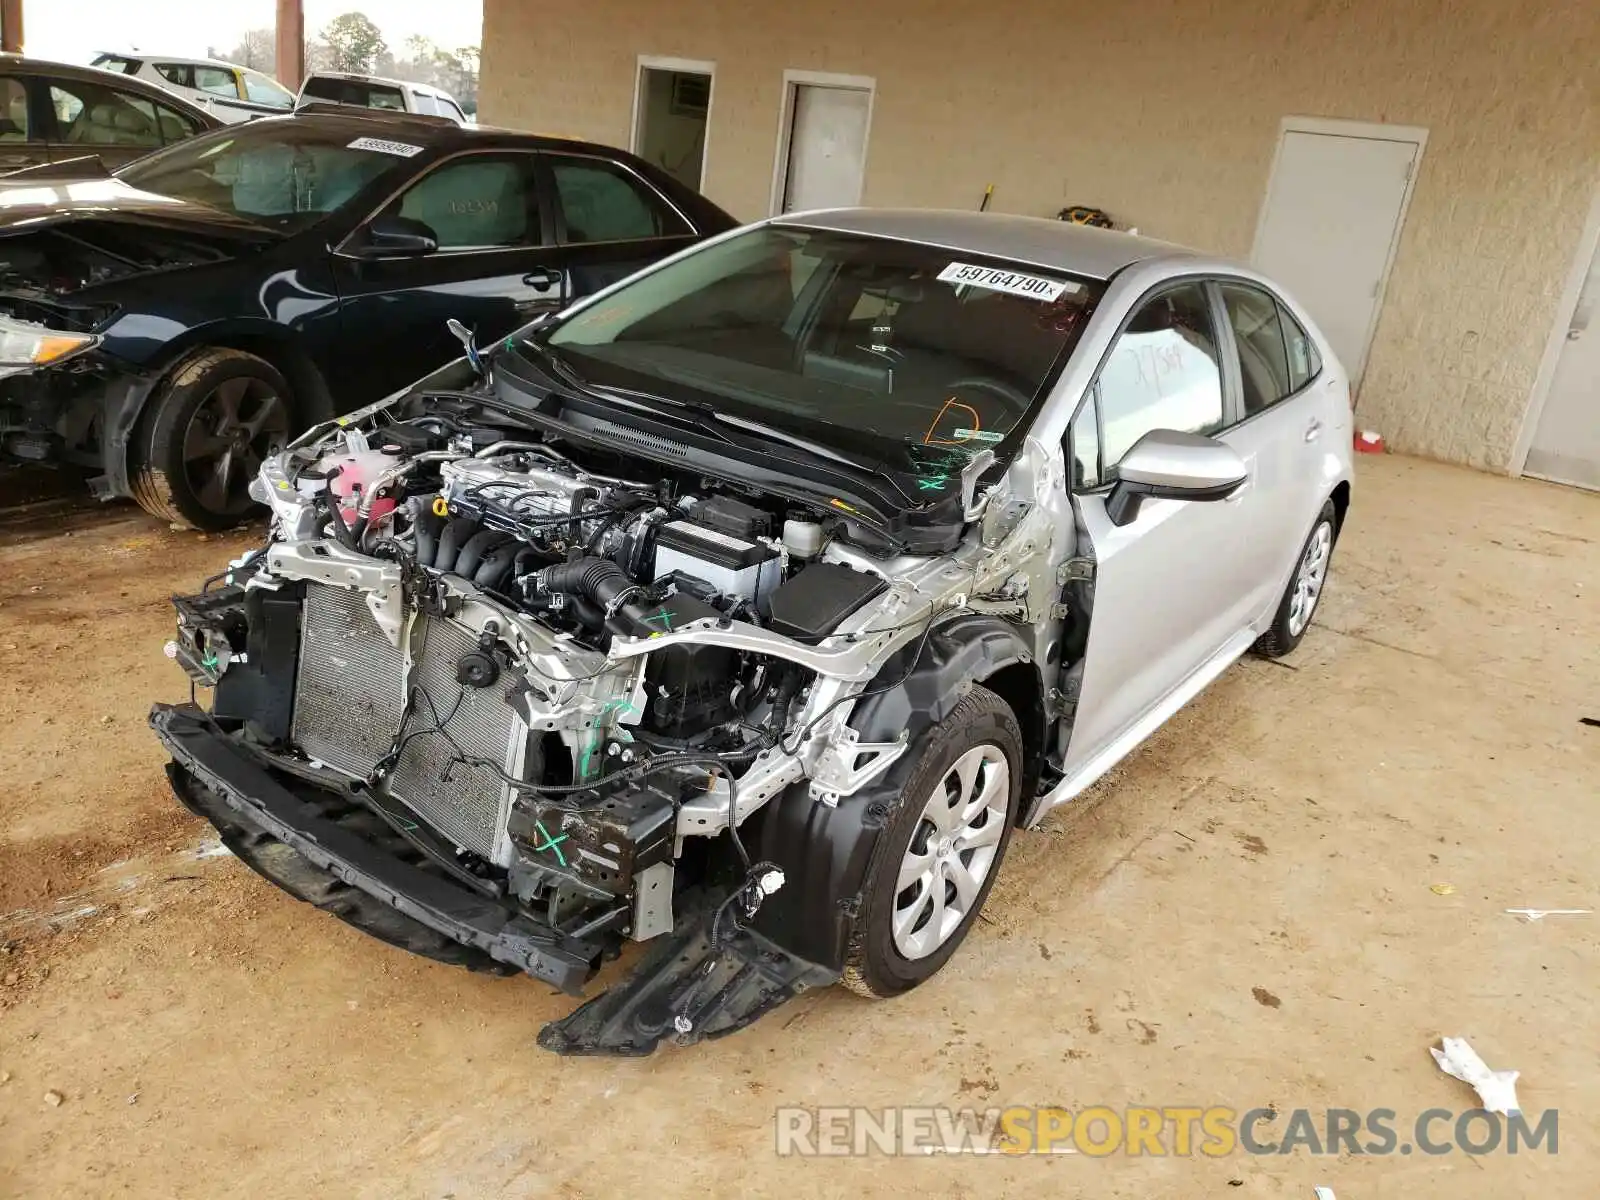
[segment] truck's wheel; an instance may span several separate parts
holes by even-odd
[[[202,530],[222,530],[238,523],[255,507],[246,490],[265,457],[283,448],[291,426],[288,382],[274,366],[257,356],[231,349],[201,349],[182,359],[153,391],[135,436],[131,478],[134,500],[153,516]]]
[[[1023,757],[1019,727],[1009,706],[996,694],[976,686],[945,719],[926,732],[901,789],[898,804],[877,844],[868,872],[862,907],[847,955],[842,981],[851,992],[880,999],[905,992],[933,975],[949,959],[968,932],[992,886],[1010,838],[1018,808]]]

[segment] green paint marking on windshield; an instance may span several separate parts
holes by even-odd
[[[922,491],[934,491],[941,490],[948,485],[949,476],[945,474],[939,474],[918,479],[918,489]]]

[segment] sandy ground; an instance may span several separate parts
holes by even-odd
[[[1090,795],[1016,840],[983,924],[936,982],[897,1002],[870,1004],[835,990],[811,995],[731,1040],[638,1061],[560,1060],[535,1048],[537,1026],[572,1003],[529,980],[493,981],[410,958],[283,896],[211,844],[169,795],[144,712],[187,688],[160,650],[171,626],[166,594],[189,589],[255,536],[175,534],[125,508],[12,510],[0,539],[0,1195],[445,1197],[652,1194],[1082,1194],[1100,1197],[1301,1197],[1326,1184],[1342,1199],[1593,1195],[1600,1107],[1600,915],[1520,920],[1506,908],[1600,908],[1600,730],[1579,722],[1600,715],[1600,498],[1393,457],[1363,461],[1355,509],[1316,628],[1287,663],[1242,662]],[[1561,1110],[1559,1155],[1314,1156],[780,1159],[773,1151],[776,1105],[1193,1105],[1394,1108],[1402,1133],[1423,1109],[1472,1107],[1471,1091],[1437,1071],[1426,1050],[1442,1034],[1465,1035],[1493,1066],[1520,1069],[1523,1107]]]

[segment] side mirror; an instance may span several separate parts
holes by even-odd
[[[419,220],[398,216],[380,216],[372,221],[366,229],[361,253],[367,257],[401,257],[433,254],[438,248],[437,236],[431,227]]]
[[[1125,526],[1135,519],[1145,496],[1190,501],[1212,501],[1228,498],[1246,479],[1249,471],[1235,450],[1211,437],[1178,431],[1157,429],[1145,434],[1129,449],[1116,468],[1117,478],[1107,501],[1107,513],[1114,525]]]

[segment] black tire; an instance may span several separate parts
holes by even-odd
[[[196,350],[178,362],[152,393],[135,433],[130,474],[132,497],[149,514],[179,525],[208,531],[229,528],[248,518],[257,507],[245,492],[264,458],[285,445],[292,425],[292,403],[288,381],[270,362],[240,350],[212,348]]]
[[[1337,519],[1334,505],[1329,499],[1324,504],[1296,559],[1295,568],[1275,613],[1272,625],[1252,645],[1253,652],[1263,657],[1276,658],[1287,655],[1299,645],[1316,613],[1337,534]],[[1311,601],[1311,608],[1297,628],[1294,613],[1296,594],[1301,582],[1301,576],[1309,555],[1324,533],[1326,537],[1323,579]]]
[[[975,921],[1000,870],[1015,823],[1019,804],[1023,756],[1020,730],[1011,708],[996,694],[976,685],[944,720],[927,730],[906,766],[891,776],[899,798],[869,862],[860,914],[846,955],[842,983],[851,991],[867,998],[886,998],[906,992],[935,974],[957,949]],[[924,809],[937,788],[948,784],[957,762],[968,752],[987,746],[998,750],[1008,769],[1004,816],[993,858],[972,903],[953,930],[929,954],[909,958],[898,946],[893,929],[898,904],[913,905],[905,899],[918,888],[914,883],[902,892],[897,886],[901,866],[916,841],[927,847],[933,826],[924,818]],[[942,889],[951,888],[935,866],[932,877]],[[982,827],[999,816],[990,811]],[[966,851],[962,861],[970,862],[973,851]]]

